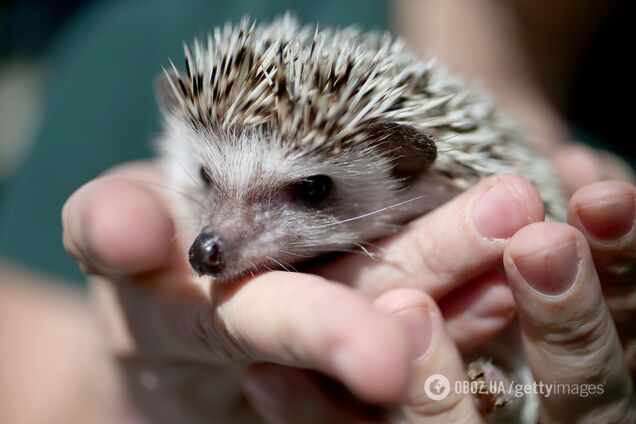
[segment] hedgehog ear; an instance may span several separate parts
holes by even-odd
[[[407,184],[415,178],[427,170],[437,157],[437,150],[435,142],[430,135],[412,126],[403,124],[393,123],[379,125],[377,129],[379,138],[382,140],[381,144],[394,159],[394,167],[392,171],[395,177],[401,179]]]
[[[174,111],[179,105],[179,100],[173,88],[179,88],[179,83],[180,79],[179,75],[174,72],[163,72],[155,78],[154,84],[156,100],[161,110],[169,113]]]

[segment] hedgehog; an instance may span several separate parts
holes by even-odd
[[[174,205],[178,231],[193,270],[216,284],[225,284],[266,269],[288,269],[298,263],[330,253],[347,251],[398,231],[401,224],[430,211],[487,176],[506,171],[520,174],[535,185],[544,200],[547,217],[563,219],[566,201],[557,185],[549,160],[533,148],[530,134],[499,108],[482,87],[450,72],[433,57],[421,57],[409,51],[401,38],[378,32],[365,33],[353,27],[337,30],[301,25],[292,16],[286,15],[267,25],[248,20],[214,29],[206,39],[184,46],[185,70],[180,72],[171,61],[157,82],[157,92],[165,129],[158,142],[159,154],[175,193]]]

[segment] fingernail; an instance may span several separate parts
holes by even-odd
[[[519,202],[517,197],[513,190],[504,183],[500,183],[493,186],[478,199],[473,209],[473,218],[474,224],[481,235],[488,238],[503,239],[510,238],[518,230],[528,223],[524,207]]]
[[[610,200],[590,203],[578,209],[577,214],[586,231],[595,237],[601,240],[614,240],[619,238],[630,232],[633,226],[635,213],[634,200],[631,196]]]
[[[433,333],[433,327],[431,317],[428,310],[421,308],[411,308],[398,311],[394,315],[402,324],[406,330],[412,349],[412,359],[418,359],[426,354],[431,344]]]
[[[574,283],[578,274],[579,262],[576,245],[574,241],[569,241],[554,248],[526,256],[514,258],[514,263],[517,269],[527,284],[535,290],[544,295],[559,295],[567,291]]]

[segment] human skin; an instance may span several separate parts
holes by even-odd
[[[344,382],[361,398],[377,402],[398,400],[405,389],[410,371],[408,341],[398,323],[373,308],[370,298],[342,285],[309,275],[282,273],[264,275],[246,285],[219,287],[214,292],[221,298],[213,304],[191,281],[191,272],[182,255],[173,251],[174,231],[160,188],[154,184],[160,176],[154,166],[134,165],[115,170],[108,176],[89,183],[77,192],[64,207],[65,246],[76,257],[95,285],[101,317],[107,330],[105,340],[118,353],[131,384],[139,389],[140,404],[186,422],[203,417],[221,422],[236,422],[234,404],[217,393],[240,395],[236,369],[247,361],[271,361],[321,370]],[[512,302],[500,279],[483,279],[465,296],[476,312],[487,311],[482,321],[476,315],[471,321],[472,343],[497,331],[509,321]],[[43,293],[33,290],[22,295],[25,316],[36,310],[52,325],[23,325],[32,328],[31,334],[56,332],[50,328],[74,328],[68,323],[77,322],[83,333],[90,333],[94,320],[70,312],[75,309],[89,315],[89,308],[68,308]],[[468,278],[501,254],[501,243],[481,243],[477,240],[473,249],[486,248],[479,260],[467,259],[465,267],[457,269],[457,278]],[[353,366],[333,367],[327,347],[338,342],[353,356]],[[183,393],[181,387],[193,377],[200,382],[201,394],[218,384],[213,396],[216,401],[193,402],[192,388]],[[60,390],[56,381],[37,382],[37,388],[54,400],[66,392],[71,399],[82,390]],[[51,412],[29,407],[28,398],[21,398],[9,405],[18,413],[28,411],[38,416],[51,416]],[[68,343],[69,348],[80,342],[92,352],[103,352],[100,337]],[[407,236],[387,245],[396,253],[420,241]],[[90,354],[86,362],[95,361],[95,370],[109,370],[105,356]],[[448,323],[456,323],[458,340],[466,321],[463,314],[451,315]],[[42,276],[5,272],[7,281],[16,281],[16,275],[28,280],[45,280]],[[155,374],[165,377],[158,392],[148,389],[148,380],[155,381]],[[28,357],[23,357],[12,369],[32,369]],[[84,381],[75,375],[81,368],[72,366],[67,373],[70,381]],[[428,219],[413,229],[423,232],[437,223]],[[113,289],[118,290],[117,302],[102,301]],[[522,183],[527,195],[536,202],[536,194],[528,184]],[[457,214],[466,205],[457,202],[450,210]],[[353,258],[351,263],[342,267],[343,272],[359,265]],[[13,333],[3,333],[3,342],[10,343]],[[99,422],[99,412],[106,408],[94,408],[95,422]],[[472,197],[457,200],[464,203],[480,193],[473,193]],[[325,317],[325,311],[343,311]],[[89,377],[101,379],[102,372],[96,373]],[[4,322],[15,322],[17,318],[9,316]],[[376,347],[392,346],[385,351]],[[68,406],[68,402],[51,402]],[[525,217],[518,225],[526,224]]]
[[[399,276],[373,262],[360,263],[355,255],[323,270],[333,281],[306,274],[266,273],[250,281],[229,285],[213,285],[209,295],[196,285],[184,255],[175,250],[173,228],[168,209],[157,185],[140,182],[148,171],[129,168],[87,184],[71,197],[64,210],[65,242],[68,251],[81,261],[88,273],[107,276],[109,285],[100,285],[100,293],[117,294],[118,306],[106,313],[119,351],[141,350],[147,355],[178,357],[225,364],[246,361],[270,361],[320,370],[344,382],[354,393],[370,401],[394,401],[403,391],[408,379],[408,365],[403,362],[409,349],[401,328],[372,308],[368,300],[397,285],[406,275]],[[504,231],[514,232],[518,228],[542,217],[542,205],[534,189],[521,178],[510,175],[486,181],[444,209],[459,222],[454,239],[461,244],[468,242],[465,259],[452,263],[453,275],[428,268],[415,251],[426,243],[446,243],[450,234],[432,231],[445,214],[441,211],[413,224],[402,235],[386,242],[385,254],[393,267],[404,268],[406,273],[417,273],[439,297],[459,285],[458,281],[468,281],[498,263],[505,244],[500,240],[489,240],[472,230],[473,238],[464,236],[472,216],[468,206],[494,187],[512,185],[522,192],[514,204],[533,204],[532,211],[515,214],[500,196],[494,198],[493,212],[505,215],[497,222],[504,224]],[[488,336],[502,328],[510,319],[512,299],[500,288],[501,278],[480,282],[480,292],[495,298],[487,301],[498,306],[476,333],[476,338]],[[354,274],[365,270],[368,281],[377,280],[378,286],[357,289],[332,282],[339,276],[358,286]],[[387,354],[370,346],[394,345],[394,352]],[[128,326],[119,328],[121,321],[113,311],[123,311]],[[425,286],[411,277],[410,285]],[[495,290],[483,290],[490,284]],[[342,366],[342,359],[351,364]],[[325,317],[324,310],[333,311]],[[329,347],[337,348],[334,354]]]
[[[101,340],[94,315],[90,310],[85,298],[75,291],[66,288],[63,282],[0,260],[0,423],[36,424],[42,423],[59,424],[105,424],[115,422],[129,422],[120,419],[125,412],[125,400],[111,359]]]
[[[603,393],[588,397],[553,395],[541,398],[541,422],[551,423],[566,422],[606,422],[629,423],[636,421],[636,403],[632,382],[621,347],[620,334],[625,344],[633,343],[633,322],[635,310],[634,255],[636,251],[634,224],[634,202],[636,191],[633,185],[612,181],[590,185],[576,192],[569,206],[570,224],[535,222],[518,231],[508,242],[503,257],[506,274],[516,305],[527,360],[537,382],[567,384],[603,384]],[[374,306],[399,319],[406,329],[419,329],[413,336],[419,343],[419,352],[413,354],[413,379],[407,397],[400,407],[407,423],[483,422],[483,418],[475,411],[473,402],[464,395],[451,393],[444,401],[432,401],[421,392],[427,377],[435,373],[443,374],[451,380],[463,377],[464,368],[456,346],[448,336],[454,324],[443,325],[440,312],[431,297],[413,289],[395,289],[375,299]],[[386,422],[377,415],[372,421],[362,408],[352,408],[315,383],[314,377],[306,372],[274,365],[260,365],[252,369],[248,376],[246,387],[255,407],[272,423],[316,422]],[[424,311],[428,312],[429,322],[416,317]],[[633,367],[633,347],[626,352]],[[617,317],[618,334],[612,316]],[[308,416],[314,421],[301,421]]]
[[[103,344],[122,347],[134,341],[127,332],[112,331],[100,338],[90,310],[79,297],[26,283],[30,281],[44,281],[45,277],[22,272],[7,272],[12,267],[3,264],[0,281],[19,284],[0,285],[1,334],[3,343],[0,379],[3,396],[0,417],[11,422],[112,423],[114,412],[117,422],[140,422],[152,410],[165,420],[173,418],[185,423],[210,418],[218,422],[259,422],[241,395],[241,384],[259,413],[270,422],[298,422],[299,416],[315,418],[315,422],[368,422],[372,418],[350,397],[334,399],[317,380],[299,369],[261,363],[242,375],[234,365],[218,366],[216,358],[204,362],[163,355],[148,355],[148,350],[131,347],[120,357],[133,397],[125,400],[117,373]],[[473,345],[472,335],[486,336],[508,322],[512,298],[505,284],[491,283],[487,273],[476,286],[467,281],[459,293],[466,293],[466,301],[448,304],[443,298],[439,300],[446,323],[443,327],[435,300],[421,291],[410,289],[391,289],[374,300],[366,297],[365,313],[382,312],[400,323],[413,344],[411,357],[419,354],[414,349],[427,350],[423,358],[412,361],[415,377],[410,387],[421,387],[420,377],[427,372],[464,372],[456,350]],[[627,323],[633,321],[634,265],[635,246],[634,215],[625,201],[634,202],[634,186],[616,181],[592,184],[576,192],[570,204],[570,223],[586,235],[612,313],[616,316],[620,334],[627,344],[634,334]],[[79,258],[97,268],[110,266],[111,272],[120,271],[117,284],[125,284],[127,274],[133,291],[148,297],[147,302],[132,311],[153,321],[174,320],[183,325],[185,333],[200,322],[193,313],[188,317],[177,298],[164,298],[149,277],[132,276],[163,268],[162,238],[170,234],[161,228],[161,218],[153,223],[152,192],[141,191],[152,198],[129,201],[116,222],[138,223],[141,233],[125,234],[125,225],[100,247],[82,243],[68,248],[95,252]],[[594,356],[581,358],[590,347],[607,349],[602,362],[614,365],[606,370],[619,377],[616,387],[628,387],[620,377],[626,375],[614,339],[593,337],[604,333],[590,331],[567,349],[569,343],[560,343],[561,353],[567,364],[594,364]],[[408,389],[401,397],[412,422],[444,421],[446,414],[462,413],[471,420],[479,420],[464,398],[452,398],[446,403],[431,405]],[[545,321],[545,307],[551,300],[537,295],[512,275],[512,293],[523,305],[534,305],[519,317],[531,327],[566,324],[566,329],[591,327],[579,321]],[[537,244],[551,235],[581,238],[570,226],[558,233],[541,222],[523,230],[507,242],[506,258],[529,257],[527,247],[548,247]],[[598,289],[583,242],[583,260],[579,266],[585,278],[577,281],[577,290],[593,299],[598,299]],[[111,201],[126,198],[111,178],[90,183],[83,189]],[[602,301],[586,303],[595,306],[580,316],[602,316],[593,328],[612,328]],[[80,215],[103,205],[90,201],[83,205],[67,206],[65,220],[79,222]],[[125,190],[148,189],[138,179],[149,178],[148,169],[119,170],[135,180]],[[79,236],[97,227],[114,225],[112,221],[100,222],[101,217],[89,227],[67,228],[66,238]],[[442,215],[423,217],[415,229],[425,230],[439,225]],[[623,413],[633,399],[624,389],[619,407],[603,413]],[[457,261],[457,276],[470,275],[475,265],[469,261]],[[106,307],[101,317],[117,324],[122,312],[109,313]],[[348,306],[350,300],[328,299],[329,309]],[[564,313],[578,304],[567,295],[560,306]],[[289,284],[295,284],[300,275],[277,273],[271,277],[290,277]],[[357,327],[350,321],[360,317],[360,313],[349,313],[343,325]],[[377,370],[367,364],[356,372],[382,374]],[[392,349],[381,334],[376,340],[384,349]],[[553,334],[552,340],[568,340],[567,332]],[[422,310],[428,311],[428,324],[417,319]],[[467,205],[458,203],[451,205],[449,215]],[[550,346],[544,339],[534,340],[531,346]],[[478,257],[490,257],[490,251],[479,253],[480,247],[473,252]],[[442,365],[424,358],[445,357]],[[131,243],[123,253],[117,243]],[[191,346],[190,356],[198,355],[199,348]],[[128,255],[141,247],[138,258]],[[309,319],[316,321],[322,314],[314,314]],[[562,244],[557,236],[550,243]],[[38,395],[49,402],[35,401]],[[562,410],[557,402],[551,409]],[[47,359],[37,359],[40,351]],[[307,336],[298,342],[306,345]],[[312,295],[315,287],[306,287]],[[33,379],[34,371],[42,378]],[[329,284],[318,279],[318,285]],[[363,378],[362,384],[372,384]]]
[[[142,349],[135,350],[134,346],[129,349],[125,367],[127,371],[127,375],[131,376],[131,385],[144,386],[140,388],[140,392],[147,392],[147,397],[142,395],[140,405],[145,401],[151,404],[156,409],[166,413],[166,408],[161,408],[157,399],[162,399],[168,408],[180,409],[182,411],[191,410],[182,414],[187,417],[204,417],[209,420],[218,417],[222,417],[214,422],[237,422],[237,417],[229,413],[234,409],[229,406],[235,404],[230,402],[231,396],[220,396],[220,393],[229,393],[233,395],[238,393],[228,381],[235,382],[237,376],[235,372],[222,372],[235,367],[217,367],[207,364],[203,365],[197,361],[174,361],[173,356],[164,361],[165,356],[159,356],[159,361],[154,357],[144,357],[146,351]],[[387,298],[380,294],[380,299],[376,299],[372,304],[376,309],[392,316],[397,314],[397,320],[404,324],[406,329],[414,328],[408,319],[403,319],[400,315],[410,315],[411,308],[405,308],[406,313],[402,314],[397,311],[399,305],[406,306],[415,306],[415,309],[430,308],[433,324],[431,335],[437,340],[448,340],[443,332],[447,331],[456,346],[445,342],[440,344],[435,341],[429,348],[429,352],[442,352],[439,354],[449,354],[453,357],[453,352],[459,346],[460,350],[467,349],[480,342],[481,338],[493,333],[504,325],[510,316],[512,297],[501,277],[489,276],[478,276],[479,284],[470,281],[462,283],[455,282],[451,285],[461,285],[461,289],[464,295],[460,297],[467,300],[459,302],[447,302],[443,298],[438,299],[447,320],[446,327],[441,329],[437,325],[437,307],[432,303],[435,299],[423,296],[421,292],[398,290],[396,292],[390,291],[386,294]],[[578,218],[577,214],[571,212],[570,222],[584,232],[592,249],[593,256],[598,263],[597,267],[610,307],[613,311],[622,337],[628,343],[630,339],[629,328],[630,319],[633,319],[633,303],[625,302],[630,299],[629,293],[633,293],[633,281],[632,274],[629,268],[633,262],[634,252],[633,244],[630,236],[609,241],[593,236],[582,227],[580,222],[576,222]],[[158,235],[151,232],[143,235],[148,236],[141,239],[137,238],[127,245],[127,249],[119,249],[116,239],[109,239],[114,245],[101,246],[106,257],[94,257],[93,253],[78,256],[86,261],[90,260],[97,270],[92,272],[106,275],[117,274],[117,279],[129,277],[130,282],[143,284],[150,278],[139,278],[137,274],[147,272],[156,272],[157,267],[161,269],[162,251],[153,250],[144,244],[141,246],[135,243],[143,241],[152,242],[162,242],[161,237],[153,238]],[[528,80],[528,85],[515,86],[519,79],[523,80],[525,76],[522,68],[517,67],[513,72],[502,72],[501,63],[513,64],[513,69],[518,62],[510,60],[512,49],[499,55],[504,60],[498,61],[483,61],[482,63],[490,64],[495,71],[497,81],[501,81],[500,74],[515,76],[517,82],[512,81],[510,85],[505,85],[500,89],[495,88],[499,93],[510,94],[511,100],[508,105],[517,105],[522,106],[517,115],[528,117],[526,121],[531,125],[535,124],[539,131],[545,130],[546,137],[554,140],[562,138],[561,123],[554,120],[554,114],[536,92]],[[622,178],[626,175],[624,166],[615,166],[609,165],[589,149],[582,147],[566,147],[555,149],[555,161],[559,166],[561,179],[569,194],[573,193],[582,185],[596,181],[605,177],[617,175]],[[46,296],[46,301],[35,303],[34,307],[30,309],[41,313],[43,318],[39,320],[16,320],[15,315],[11,315],[3,322],[21,323],[17,327],[13,324],[13,328],[37,328],[43,333],[56,339],[59,329],[69,330],[73,334],[88,334],[95,329],[91,326],[92,322],[89,309],[82,306],[74,307],[69,311],[68,305],[64,300],[60,303],[52,301],[50,297]],[[100,371],[93,374],[88,373],[84,374],[83,369],[91,367],[77,366],[65,367],[64,375],[69,376],[69,381],[77,376],[77,371],[82,371],[82,377],[91,381],[91,385],[100,386],[104,376],[113,370],[104,371],[106,359],[102,357],[101,344],[95,337],[83,337],[67,338],[69,350],[60,354],[65,360],[59,361],[59,365],[67,364],[76,365],[79,357],[86,357],[93,358],[95,364],[92,368]],[[275,394],[281,394],[280,387],[290,387],[303,390],[307,388],[305,379],[301,377],[301,383],[294,384],[287,375],[299,372],[295,369],[278,367],[273,370],[271,365],[261,366],[248,374],[246,386],[250,394],[258,390],[259,385]],[[606,192],[608,186],[604,184],[595,188],[586,189],[587,191],[577,192],[579,206],[586,205],[585,209],[597,204],[606,204],[606,210],[598,212],[599,217],[596,228],[612,228],[616,227],[614,220],[615,210],[624,210],[619,205],[615,204],[614,200],[621,199],[620,195],[610,193],[608,200]],[[50,385],[51,380],[43,379],[37,387],[42,391],[51,402],[46,404],[33,402],[31,396],[22,399],[22,402],[7,402],[8,407],[14,410],[21,408],[20,413],[26,412],[49,418],[53,415],[51,409],[43,410],[51,405],[59,406],[82,405],[90,408],[90,404],[82,403],[82,397],[78,395],[77,399],[70,403],[60,402],[55,402],[56,396],[65,391],[58,385]],[[327,414],[340,414],[336,417],[341,417],[343,413],[342,408],[335,408],[326,401],[322,403],[318,401],[325,398],[324,390],[313,382],[314,389],[304,393],[308,394],[301,399],[292,397],[295,401],[307,401],[304,408],[312,408],[309,404],[315,405],[312,411],[318,422],[329,422],[330,420],[320,421],[318,418],[331,416]],[[279,420],[286,417],[296,418],[294,422],[298,422],[298,417],[293,409],[285,411],[285,405],[277,410],[275,400],[271,403],[271,395],[267,407],[263,409],[263,396],[250,396],[254,404],[258,406],[259,412],[264,412]],[[22,357],[16,355],[22,362],[13,359],[8,362],[18,374],[22,371],[28,375],[33,369],[29,362],[30,357]],[[127,346],[133,342],[125,332],[113,331],[108,341],[117,346]],[[447,19],[438,19],[437,31],[441,31],[436,39],[443,41],[452,39],[444,36],[443,31],[453,30],[453,26],[448,24]],[[3,345],[21,346],[20,343],[11,343],[19,334],[23,342],[22,332],[11,331],[13,332],[2,332]],[[355,284],[371,294],[378,286],[377,281],[370,281],[363,284],[360,278],[361,284]],[[405,405],[411,405],[416,413],[411,415],[414,420],[423,420],[419,411],[422,407],[406,400]],[[155,380],[152,377],[152,369],[161,377],[163,390],[153,390]],[[13,291],[8,293],[3,287],[0,304],[2,300],[20,298]],[[47,348],[46,337],[40,337],[39,332],[26,330],[33,336],[34,341],[42,342]],[[468,263],[461,263],[461,267],[466,267],[465,273],[461,270],[458,275],[471,274],[474,270],[474,264]],[[152,313],[152,308],[145,308],[145,306],[152,306],[152,301],[147,304],[142,304],[136,314]],[[107,308],[106,312],[102,316],[116,322],[121,315],[117,313],[111,314]],[[96,417],[103,412],[103,408],[97,408],[92,410],[84,411],[87,415],[91,414]],[[34,291],[23,295],[30,302],[34,297],[42,298],[41,290],[36,297]],[[100,265],[111,265],[111,259],[115,259],[115,268],[100,271]],[[178,382],[188,382],[192,380],[199,382],[194,389]],[[422,335],[423,331],[418,331],[412,338],[420,341],[427,338]],[[75,411],[75,416],[80,418],[76,422],[92,422],[88,419]],[[81,386],[78,390],[65,392],[72,398],[73,394],[80,394],[85,387]],[[426,366],[416,363],[414,367],[424,370],[434,368],[430,364]],[[498,49],[498,43],[494,43],[490,40],[483,44],[491,46],[493,51]],[[172,312],[180,314],[174,303],[175,308],[166,307],[165,314]],[[16,278],[12,275],[4,279],[5,274],[0,273],[0,280],[12,281]],[[194,402],[192,398],[202,397],[210,391],[214,391],[199,402]],[[136,204],[141,207],[130,216],[140,214],[145,210],[143,205]],[[135,256],[134,248],[142,247],[141,256]],[[467,412],[469,418],[474,418],[473,411],[469,409],[460,409]],[[524,241],[534,243],[541,237],[535,236]],[[530,315],[528,321],[540,320],[541,316]],[[240,418],[247,420],[256,418],[247,413]],[[467,43],[473,52],[482,51],[482,49],[474,49],[474,43]],[[433,228],[441,222],[432,220],[430,226],[425,228]],[[14,310],[0,307],[0,311],[9,314]],[[26,350],[41,351],[47,351],[38,345],[34,348]],[[52,304],[60,305],[60,307],[49,309],[43,306]],[[389,298],[394,300],[387,305],[380,300]],[[155,292],[151,287],[145,292],[152,296]],[[634,349],[627,350],[628,358],[631,351],[632,364],[633,360]],[[273,381],[277,381],[279,390],[272,388]],[[442,2],[437,2],[440,6],[445,3],[452,6],[455,2]],[[31,279],[44,279],[43,277],[26,275]],[[57,422],[69,423],[73,420],[61,419]],[[272,378],[263,377],[268,369]],[[349,413],[348,418],[360,420],[359,418]],[[153,255],[157,262],[149,261],[148,257]],[[84,323],[78,331],[75,323]],[[166,232],[159,227],[159,237]],[[446,412],[452,412],[460,410],[453,407]],[[130,212],[136,208],[132,207],[121,212]],[[88,353],[84,355],[82,348],[89,348]],[[465,405],[466,401],[462,399],[457,405]],[[451,53],[452,49],[447,46],[441,46]],[[535,314],[539,314],[542,309],[539,307],[535,310]],[[11,389],[2,389],[1,393],[8,393]],[[48,343],[48,348],[60,345]],[[32,317],[37,315],[21,314],[21,317],[27,316]],[[421,25],[422,28],[431,28],[431,25]],[[585,282],[583,287],[589,287],[591,283]],[[617,286],[613,289],[607,289],[608,285]],[[0,419],[0,421],[15,422],[8,419]],[[437,419],[445,416],[434,414]],[[12,393],[19,397],[19,392],[13,391]],[[447,15],[456,16],[455,11]],[[524,98],[524,102],[519,102],[518,98]],[[281,396],[277,399],[291,399]],[[78,246],[91,247],[80,243]],[[20,368],[19,364],[25,364],[24,368]],[[611,233],[617,230],[605,230]],[[614,275],[618,269],[620,275]],[[38,322],[34,325],[29,325],[34,321]],[[184,349],[184,353],[188,354],[188,349]],[[43,422],[36,419],[31,422]],[[151,224],[146,229],[153,229]],[[332,272],[333,278],[339,279]],[[343,275],[340,280],[347,280]],[[431,16],[441,16],[438,14],[431,14]],[[25,391],[33,393],[30,388]],[[105,423],[114,421],[106,419]],[[346,384],[351,380],[344,379]],[[412,395],[407,392],[406,398]],[[436,287],[444,287],[444,283]],[[489,9],[481,8],[482,12]],[[383,291],[377,290],[376,295]],[[71,219],[76,218],[71,213]],[[132,234],[140,235],[142,234],[133,232]],[[369,277],[375,277],[372,272]],[[290,384],[280,384],[281,381]],[[0,373],[3,377],[8,374]],[[477,0],[472,2],[476,6]],[[454,34],[461,34],[455,30]],[[155,295],[155,299],[162,297]],[[415,304],[408,304],[409,300]],[[0,417],[7,417],[1,413]],[[192,395],[198,392],[199,396]],[[510,243],[514,242],[516,235]],[[153,216],[151,211],[148,216]],[[499,36],[499,40],[505,39]],[[623,189],[617,189],[619,193]],[[398,306],[390,306],[391,303]],[[21,352],[18,348],[15,352]],[[142,380],[141,384],[136,380]],[[288,388],[287,393],[292,392]],[[100,421],[95,418],[94,422]],[[117,263],[118,259],[123,261]],[[434,279],[433,283],[439,281]],[[473,35],[469,36],[474,40]],[[123,422],[121,419],[116,422]],[[497,31],[493,31],[496,36]],[[538,237],[536,241],[533,237]],[[101,278],[103,283],[105,278]],[[8,361],[3,361],[5,365]],[[458,366],[455,361],[454,366]],[[137,379],[138,374],[141,378]],[[402,305],[402,296],[404,297]],[[486,255],[490,254],[489,250]],[[6,348],[3,352],[7,352]],[[317,368],[316,364],[312,364]]]
[[[232,388],[232,369],[251,363],[269,363],[311,369],[331,376],[365,403],[402,402],[412,422],[422,422],[434,415],[442,419],[448,413],[464,415],[471,420],[481,419],[470,400],[461,397],[447,405],[426,403],[418,380],[432,371],[458,377],[464,373],[459,351],[475,346],[501,329],[513,317],[514,297],[521,293],[507,264],[512,293],[496,269],[508,245],[508,258],[515,258],[514,246],[532,246],[556,230],[542,224],[521,242],[514,243],[516,231],[543,218],[542,203],[533,187],[515,175],[501,175],[486,180],[430,214],[405,227],[402,233],[380,243],[385,261],[374,261],[353,255],[318,270],[322,277],[298,273],[272,272],[232,286],[213,286],[209,294],[195,284],[184,257],[174,250],[174,227],[159,185],[161,177],[152,165],[134,165],[122,168],[79,189],[64,208],[65,242],[68,251],[81,262],[96,284],[102,316],[107,317],[108,338],[119,355],[134,359],[136,368],[147,362],[159,381],[179,368],[175,364],[206,372],[206,385],[212,385],[215,373]],[[576,215],[582,204],[592,207],[597,196],[610,196],[601,203],[613,211],[612,196],[634,198],[634,187],[612,181],[589,192],[582,192],[570,206]],[[607,342],[618,375],[623,375],[625,408],[633,408],[633,393],[620,346],[615,337]],[[258,378],[248,372],[246,390],[258,410],[281,411],[257,396]],[[591,276],[580,283],[583,292],[598,295],[598,285]],[[520,322],[541,322],[541,299],[533,301],[539,305]],[[583,237],[562,223],[566,237],[579,237],[581,249],[587,248]],[[594,269],[589,256],[582,255],[582,266]],[[172,392],[173,404],[188,401],[177,393]],[[612,214],[602,211],[594,216],[607,221]],[[437,305],[447,312],[445,327]],[[428,350],[424,357],[437,359],[414,360]],[[458,252],[455,256],[444,255],[447,251]],[[606,327],[613,327],[608,314]],[[597,360],[607,361],[607,354]]]

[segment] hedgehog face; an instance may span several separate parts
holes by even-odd
[[[173,205],[179,233],[194,269],[200,274],[213,275],[217,281],[226,281],[253,270],[279,268],[325,253],[349,249],[387,234],[407,220],[430,210],[487,175],[509,169],[530,177],[555,202],[561,198],[553,184],[548,162],[514,140],[520,135],[494,108],[489,98],[439,67],[434,60],[417,58],[407,51],[400,39],[348,30],[334,31],[299,26],[293,19],[286,17],[269,25],[257,26],[245,21],[241,25],[214,29],[204,44],[195,39],[191,49],[184,45],[185,69],[180,73],[174,65],[156,81],[157,96],[165,121],[165,133],[159,145],[168,173],[168,184],[174,191]]]
[[[174,65],[157,80],[157,94],[167,128],[159,147],[169,172],[168,183],[177,193],[174,202],[180,238],[185,241],[192,267],[200,274],[211,274],[219,281],[228,280],[246,272],[270,267],[283,268],[288,264],[325,253],[344,250],[389,233],[408,218],[431,209],[443,195],[429,196],[427,191],[440,185],[425,185],[428,167],[437,159],[437,147],[427,129],[438,131],[447,124],[439,119],[451,97],[444,84],[437,85],[432,62],[419,61],[402,49],[402,43],[389,37],[363,36],[350,29],[339,34],[300,28],[287,17],[282,22],[263,27],[242,25],[212,31],[205,46],[196,40],[192,51],[185,45],[185,73],[180,73]]]
[[[325,253],[349,249],[359,243],[387,234],[411,207],[394,206],[413,197],[394,173],[395,164],[391,156],[378,145],[351,148],[337,155],[308,148],[303,149],[271,132],[257,130],[241,131],[200,132],[174,120],[166,135],[168,139],[161,143],[175,199],[177,226],[194,270],[200,274],[213,275],[217,281],[230,280],[248,272],[271,268],[285,268],[290,264]]]

